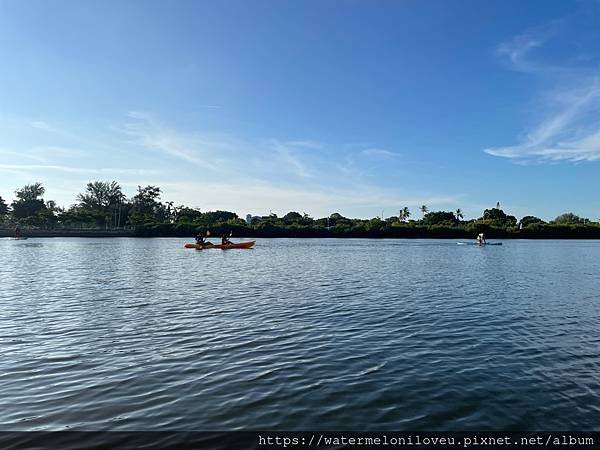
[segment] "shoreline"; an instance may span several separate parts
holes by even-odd
[[[136,237],[133,230],[52,230],[28,230],[26,229],[21,232],[22,237],[31,238],[65,237]],[[0,229],[0,238],[14,238],[14,230]]]
[[[438,236],[425,233],[421,235],[393,236],[379,235],[364,235],[333,233],[318,233],[314,235],[287,235],[275,233],[244,233],[234,235],[234,238],[243,239],[249,238],[262,239],[367,239],[380,240],[384,239],[397,240],[415,240],[419,239],[438,240],[455,240],[460,239],[468,241],[475,241],[475,238],[462,235],[446,236]],[[135,230],[22,230],[22,236],[26,238],[53,238],[57,237],[78,238],[113,238],[117,237],[130,238],[188,238],[193,241],[194,236],[186,234],[154,235],[136,233]],[[488,240],[600,240],[600,236],[596,237],[584,236],[492,236],[487,236]],[[14,231],[4,229],[0,229],[0,238],[14,238]],[[218,234],[208,238],[218,239]]]

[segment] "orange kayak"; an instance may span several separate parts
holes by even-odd
[[[221,244],[201,245],[202,244],[187,243],[183,246],[186,248],[191,248],[200,250],[205,249],[209,249],[213,248],[218,249],[248,249],[255,245],[255,241],[253,240],[248,242],[225,244],[226,245]]]

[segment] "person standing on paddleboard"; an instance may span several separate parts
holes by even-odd
[[[484,233],[482,232],[483,233],[479,233],[476,239],[477,239],[478,246],[479,245],[483,245],[487,244]]]

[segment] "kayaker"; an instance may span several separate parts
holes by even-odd
[[[483,245],[487,243],[485,237],[484,233],[482,232],[483,233],[479,233],[477,237],[477,241],[478,245]]]
[[[231,242],[226,234],[223,234],[222,239],[222,245],[226,245],[231,244]]]
[[[206,243],[205,239],[201,232],[200,232],[196,235],[195,239],[197,244],[201,245],[205,245]]]

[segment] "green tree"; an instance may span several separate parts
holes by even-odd
[[[458,208],[455,213],[456,219],[460,221],[460,220],[464,218],[464,216],[462,210],[459,208]]]
[[[302,223],[305,225],[309,225],[313,224],[314,221],[313,218],[306,213],[304,211],[302,218]]]
[[[37,182],[31,185],[27,185],[14,192],[17,198],[11,205],[13,213],[16,219],[21,219],[35,216],[37,213],[45,208],[45,203],[41,198],[45,192],[45,190],[41,183]]]
[[[30,218],[30,222],[34,225],[43,227],[47,229],[51,229],[55,227],[58,218],[54,209],[44,208],[36,213],[36,215]]]
[[[160,201],[161,189],[156,186],[149,185],[145,187],[138,186],[138,192],[132,199],[131,211],[129,217],[130,223],[134,225],[153,222],[160,222],[165,217],[165,207]]]
[[[429,210],[427,206],[425,205],[423,205],[419,208],[423,215],[424,218],[425,214],[427,214]]]
[[[111,208],[125,201],[125,196],[122,192],[121,186],[115,181],[110,182],[94,181],[87,184],[85,192],[78,195],[77,197],[78,205],[81,207],[94,210],[107,211]]]
[[[174,208],[174,223],[193,223],[198,221],[202,217],[202,213],[199,209],[191,208],[182,205]]]
[[[411,213],[408,207],[404,207],[400,210],[399,215],[399,219],[400,221],[404,221],[408,220],[411,214]]]
[[[589,221],[588,219],[584,219],[572,213],[564,213],[555,218],[551,223],[564,225],[577,224],[583,224]]]
[[[516,226],[517,222],[517,218],[511,215],[507,215],[504,211],[498,208],[485,209],[483,216],[480,220],[491,222],[495,225],[500,226]]]
[[[0,218],[1,218],[7,215],[9,211],[9,209],[8,205],[0,195]]]
[[[339,224],[350,225],[350,220],[338,213],[337,212],[330,215],[327,221],[329,227],[335,227]]]
[[[203,219],[205,220],[208,225],[213,225],[219,223],[223,223],[228,221],[233,220],[238,218],[237,214],[231,212],[218,210],[216,211],[210,211],[202,214]]]
[[[78,194],[77,199],[77,203],[71,208],[72,216],[87,217],[89,221],[98,226],[120,226],[126,214],[126,209],[124,206],[126,198],[122,191],[121,186],[115,181],[110,182],[98,181],[94,181],[87,184],[85,192]]]
[[[291,211],[282,217],[283,221],[287,224],[297,223],[301,223],[303,219],[303,217],[300,213]]]
[[[43,196],[45,192],[45,188],[43,186],[39,181],[31,185],[26,185],[22,188],[14,192],[19,200],[27,201],[32,200],[36,200]]]
[[[432,212],[427,212],[422,219],[424,224],[429,225],[442,225],[440,224],[452,225],[456,224],[458,221],[456,217],[453,212],[441,211],[436,211]]]
[[[541,219],[537,217],[533,216],[525,216],[519,221],[519,225],[523,227],[526,227],[533,224],[544,224],[545,222]]]

